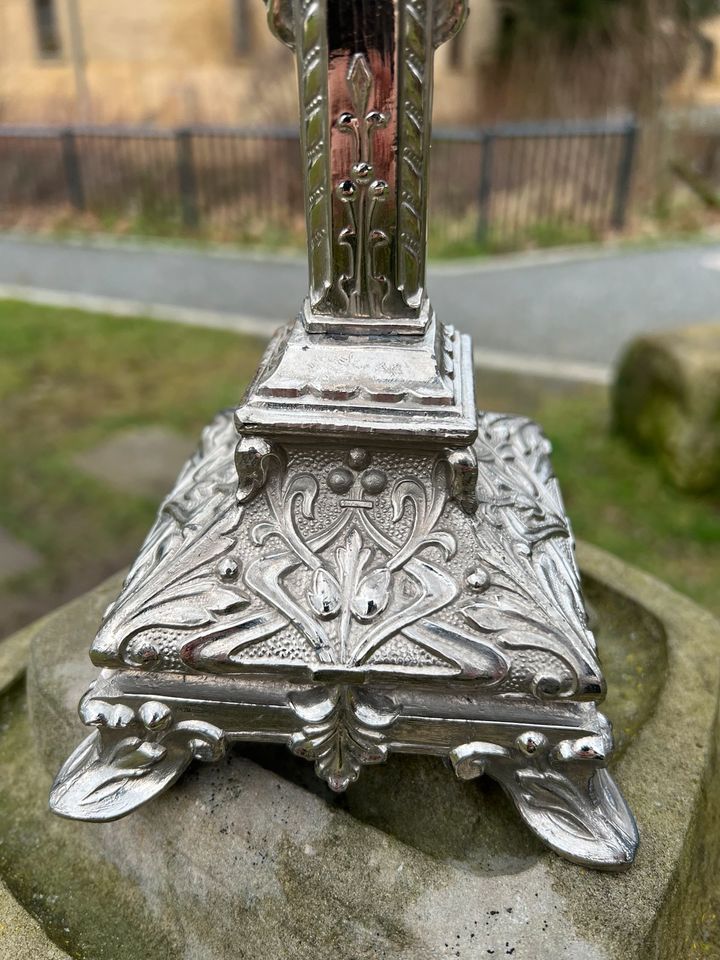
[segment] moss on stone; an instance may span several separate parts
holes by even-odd
[[[720,858],[720,831],[714,828],[720,815],[720,792],[712,788],[718,744],[717,710],[720,687],[720,623],[708,613],[653,578],[588,545],[579,545],[578,558],[584,573],[618,595],[639,604],[662,628],[667,647],[667,672],[638,736],[628,742],[615,770],[618,780],[639,824],[641,844],[635,865],[625,875],[611,876],[588,872],[579,875],[567,864],[557,859],[550,865],[556,888],[566,894],[575,923],[592,930],[600,924],[612,950],[611,956],[628,960],[680,960],[720,954],[719,930],[702,926],[717,897],[718,865]]]
[[[47,806],[50,777],[33,750],[23,689],[20,685],[0,699],[0,768],[4,771],[0,783],[0,808],[3,812],[0,840],[0,872],[11,893],[42,926],[52,940],[78,960],[138,960],[142,957],[162,958],[180,955],[178,939],[158,924],[142,922],[147,910],[140,892],[124,882],[116,868],[98,856],[81,832],[72,830],[71,825],[50,815]]]
[[[720,489],[720,324],[707,324],[639,338],[630,344],[620,362],[613,393],[613,412],[616,427],[641,448],[656,455],[668,476],[681,490],[706,491]]]

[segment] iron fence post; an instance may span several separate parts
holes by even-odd
[[[494,136],[492,132],[484,131],[481,138],[482,150],[478,202],[479,209],[478,213],[477,240],[482,243],[487,239],[490,226],[490,206],[492,190],[492,172]]]
[[[68,199],[73,208],[83,212],[86,208],[81,166],[77,146],[77,141],[74,131],[69,128],[60,132],[60,138],[63,166]]]
[[[159,151],[143,149],[136,155],[130,147],[138,142],[163,142],[162,157],[170,166],[170,184],[163,175],[162,201],[172,203],[174,216],[188,229],[193,229],[234,189],[239,174],[241,203],[253,202],[269,224],[279,211],[266,203],[266,185],[273,172],[284,179],[267,141],[296,141],[295,133],[284,128],[189,127],[168,129],[116,126],[49,127],[0,125],[0,145],[17,141],[23,151],[25,142],[45,141],[52,150],[54,187],[75,211],[118,203],[148,175],[154,183],[159,175],[153,159]],[[545,187],[539,202],[513,208],[521,190],[532,177],[558,184],[571,179],[581,195],[568,215],[579,224],[587,223],[587,208],[597,201],[587,199],[587,182],[602,183],[601,225],[623,229],[631,202],[633,178],[638,161],[641,128],[634,118],[612,120],[559,121],[502,125],[473,131],[460,129],[437,131],[437,138],[450,152],[448,159],[455,180],[435,204],[446,216],[463,218],[458,227],[465,239],[469,231],[481,245],[503,228],[508,209],[534,222],[549,218],[555,223],[561,214],[553,207],[555,189]],[[576,147],[590,137],[602,137],[603,148],[592,161],[595,170],[576,170],[574,163],[585,154]],[[540,162],[524,148],[519,153],[508,146],[520,141],[540,142],[565,144],[563,151],[544,149]],[[49,199],[42,190],[43,164],[33,164],[28,173],[37,195],[29,202],[41,204]],[[470,185],[453,166],[470,146],[475,174]],[[212,143],[219,137],[234,147],[220,158],[210,156]],[[89,161],[98,154],[117,167],[106,173]],[[288,181],[291,199],[301,201],[302,192]],[[500,178],[504,200],[498,207]],[[473,189],[478,212],[471,208]],[[297,182],[297,168],[293,166],[292,181]],[[456,209],[458,194],[462,199],[462,209]],[[566,169],[568,157],[573,159],[572,169]],[[504,167],[499,173],[494,168],[496,161]],[[118,145],[118,150],[105,149],[108,144]],[[277,189],[270,195],[277,200]]]
[[[175,133],[178,183],[183,226],[191,228],[197,227],[198,222],[197,186],[193,159],[192,140],[192,131],[188,129],[178,129]]]
[[[612,222],[612,228],[622,230],[625,224],[637,142],[638,126],[636,121],[632,120],[628,124],[624,133],[618,166]]]

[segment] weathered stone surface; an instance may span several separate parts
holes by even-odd
[[[28,659],[31,642],[41,621],[37,622],[6,638],[0,642],[0,696],[9,689],[24,675]]]
[[[158,497],[165,495],[168,489],[193,450],[193,441],[165,427],[152,425],[119,432],[101,443],[75,455],[74,462],[80,469],[109,486],[122,492]]]
[[[515,960],[688,960],[695,954],[698,913],[707,909],[707,879],[717,875],[720,786],[714,782],[720,627],[709,615],[662,585],[601,553],[585,548],[580,553],[611,693],[607,704],[622,747],[614,773],[638,817],[643,842],[635,867],[621,876],[596,874],[564,862],[536,844],[492,782],[460,783],[435,759],[393,757],[386,765],[368,769],[342,800],[331,799],[307,765],[281,748],[247,747],[219,765],[197,765],[172,791],[124,821],[104,826],[62,822],[44,809],[51,775],[84,732],[75,714],[77,701],[94,672],[85,655],[103,608],[120,585],[116,580],[61,610],[35,628],[28,688],[39,749],[32,747],[19,691],[5,698],[5,717],[0,718],[0,807],[11,812],[7,824],[0,823],[0,870],[21,900],[39,911],[55,938],[74,953],[115,960],[145,956],[166,960],[221,960],[225,957],[416,960],[511,958]],[[31,893],[45,896],[40,908]]]
[[[38,923],[15,899],[2,881],[0,881],[0,956],[5,960],[68,960],[68,955],[51,941]]]
[[[617,428],[641,448],[656,455],[670,478],[679,488],[698,492],[720,487],[720,323],[696,326],[673,332],[643,336],[630,344],[620,362],[613,393],[614,422]]]

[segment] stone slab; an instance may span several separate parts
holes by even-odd
[[[40,564],[42,558],[33,548],[12,536],[8,531],[0,527],[0,581],[30,571]]]
[[[157,425],[149,425],[119,432],[91,448],[81,451],[74,456],[73,462],[79,469],[112,488],[125,493],[155,497],[161,497],[167,493],[182,467],[193,452],[194,442],[173,430]]]
[[[492,782],[459,783],[436,760],[400,756],[367,771],[342,801],[332,801],[318,786],[310,768],[281,748],[254,746],[217,765],[197,765],[172,791],[124,821],[103,826],[59,821],[45,812],[44,801],[51,775],[84,732],[76,716],[77,699],[94,673],[85,653],[104,606],[120,587],[117,579],[47,618],[34,632],[28,687],[37,746],[29,745],[27,721],[18,713],[0,740],[0,756],[18,784],[15,839],[28,806],[35,806],[34,845],[46,843],[48,852],[29,850],[41,863],[46,885],[62,895],[58,907],[75,933],[128,931],[159,945],[155,954],[171,960],[221,960],[232,957],[314,960],[442,960],[446,958],[538,960],[685,960],[698,954],[698,913],[707,909],[707,881],[717,876],[720,785],[716,775],[719,626],[710,615],[654,580],[600,552],[583,547],[579,557],[599,627],[600,644],[611,692],[606,708],[614,718],[623,751],[613,773],[638,816],[642,841],[636,865],[625,875],[600,875],[564,862],[535,843]],[[106,956],[123,960],[138,948],[115,939]],[[67,889],[87,890],[79,905]]]

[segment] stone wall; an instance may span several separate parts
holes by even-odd
[[[244,124],[295,123],[296,99],[293,58],[268,32],[262,0],[246,0],[243,16],[247,18],[249,36],[247,53],[236,52],[233,0],[128,0],[121,4],[98,0],[47,0],[55,12],[60,50],[57,56],[41,56],[38,47],[34,0],[0,0],[0,122],[115,122],[171,124],[201,122]],[[436,120],[447,124],[472,123],[476,116],[478,67],[493,48],[497,30],[496,0],[473,0],[467,27],[456,41],[440,50],[437,59]],[[78,12],[73,28],[73,8]]]

